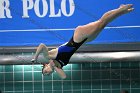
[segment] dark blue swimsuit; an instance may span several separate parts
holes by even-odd
[[[61,66],[62,67],[68,64],[71,57],[75,52],[87,39],[85,39],[81,42],[79,43],[74,42],[73,37],[72,37],[70,41],[67,43],[63,45],[58,48],[58,52],[57,56],[55,60],[59,62]]]

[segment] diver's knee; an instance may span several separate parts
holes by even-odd
[[[97,23],[97,28],[99,29],[103,29],[106,25],[107,23],[106,22],[102,20],[98,20]]]

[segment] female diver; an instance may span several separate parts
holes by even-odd
[[[130,12],[134,9],[132,4],[125,4],[127,5],[122,5],[118,8],[107,12],[98,20],[94,22],[89,23],[85,25],[79,26],[76,28],[74,33],[71,39],[66,43],[62,45],[55,49],[53,49],[49,51],[48,50],[47,46],[42,43],[38,46],[37,50],[34,57],[31,61],[33,62],[37,62],[37,59],[40,53],[42,52],[44,56],[48,61],[49,62],[47,65],[47,63],[43,65],[42,73],[45,74],[49,75],[54,72],[54,69],[62,79],[65,79],[66,77],[66,75],[62,69],[62,68],[68,64],[71,57],[81,45],[87,42],[94,40],[104,27],[113,20],[118,17],[122,15]]]

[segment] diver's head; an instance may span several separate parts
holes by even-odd
[[[54,67],[52,63],[52,61],[51,61],[47,64],[43,64],[42,73],[44,75],[51,75],[54,71]]]

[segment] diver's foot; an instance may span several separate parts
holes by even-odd
[[[121,5],[120,5],[119,9],[123,12],[121,13],[125,13],[123,14],[128,13],[134,10],[133,5],[134,4],[123,4]]]

